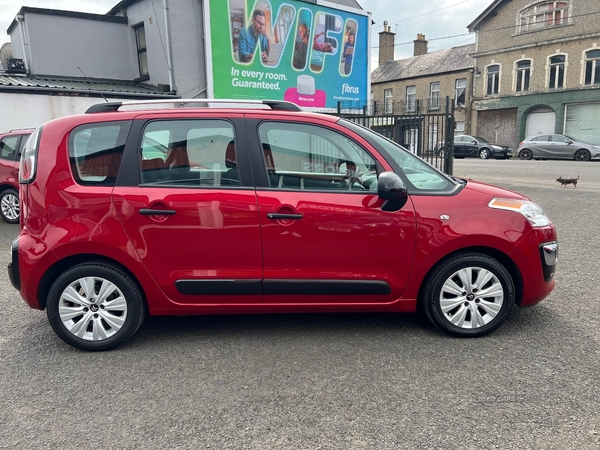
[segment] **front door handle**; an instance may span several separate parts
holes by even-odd
[[[177,212],[175,210],[171,210],[153,209],[140,209],[140,214],[145,215],[173,215]]]
[[[290,213],[291,214],[277,213],[267,213],[267,218],[275,220],[286,220],[284,219],[293,220],[302,219],[304,215],[300,214],[296,214]]]

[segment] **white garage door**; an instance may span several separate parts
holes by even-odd
[[[585,104],[566,105],[565,134],[588,143],[600,144],[600,128],[598,125],[600,122],[600,103],[591,103]]]
[[[528,137],[543,134],[555,134],[555,124],[556,120],[555,111],[544,108],[541,109],[537,109],[528,114],[526,121],[526,137]]]

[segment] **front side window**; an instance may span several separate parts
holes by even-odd
[[[432,82],[434,83],[430,83],[430,92],[429,105],[429,109],[439,109],[440,105],[440,82]]]
[[[138,58],[138,62],[140,77],[144,77],[149,76],[146,44],[146,39],[144,25],[140,24],[134,28],[136,39],[137,50]]]
[[[80,126],[74,129],[69,138],[69,152],[70,164],[75,181],[82,185],[114,185],[119,169],[127,136],[132,122],[110,122],[98,124],[88,124]]]
[[[499,86],[500,66],[496,64],[497,65],[492,65],[487,67],[487,89],[486,91],[487,95],[495,95],[499,93]]]
[[[460,79],[456,79],[455,84],[455,106],[458,106],[458,104],[465,105],[466,103],[466,90],[467,82],[466,78],[462,78]]]
[[[265,165],[271,188],[302,190],[361,192],[368,190],[377,190],[377,166],[374,158],[348,137],[331,130],[313,125],[267,122],[260,125],[260,136]]]
[[[541,29],[552,26],[560,25],[568,23],[569,13],[569,1],[544,1],[528,7],[520,12],[519,21],[519,29],[521,32]]]
[[[384,112],[387,114],[392,114],[393,112],[393,91],[390,87],[390,89],[385,89],[384,92]]]
[[[407,86],[406,89],[406,110],[409,112],[415,111],[416,107],[416,86]]]
[[[525,61],[518,61],[516,64],[516,86],[515,88],[516,92],[526,92],[530,90],[531,61],[527,60]]]
[[[585,75],[584,85],[591,85],[600,84],[600,49],[598,50],[593,50],[586,52]]]
[[[145,128],[140,149],[140,180],[142,185],[168,185],[196,187],[235,187],[240,185],[238,176],[237,155],[232,124],[224,120],[163,120],[149,123]]]
[[[556,89],[564,87],[565,69],[566,55],[558,55],[550,58],[549,89]]]

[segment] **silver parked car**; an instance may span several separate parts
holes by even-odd
[[[588,161],[594,158],[600,157],[600,146],[583,142],[565,135],[552,134],[550,135],[538,135],[530,137],[520,143],[517,152],[519,158],[523,160],[538,159],[573,159],[579,161]]]

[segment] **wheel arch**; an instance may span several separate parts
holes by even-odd
[[[427,272],[423,278],[418,292],[417,303],[417,308],[423,312],[424,293],[428,280],[433,272],[442,264],[447,260],[460,254],[475,253],[473,252],[484,254],[495,259],[507,269],[513,281],[515,289],[515,304],[520,305],[523,295],[523,279],[521,273],[516,264],[507,254],[494,248],[482,246],[473,246],[459,249],[447,254],[433,265]]]
[[[55,263],[45,272],[40,281],[38,288],[38,292],[39,306],[42,310],[46,308],[47,297],[53,283],[61,273],[79,264],[86,263],[97,263],[111,265],[129,276],[138,288],[142,296],[146,312],[148,309],[147,296],[141,284],[132,271],[122,264],[115,260],[105,256],[94,254],[78,254],[60,260]]]

